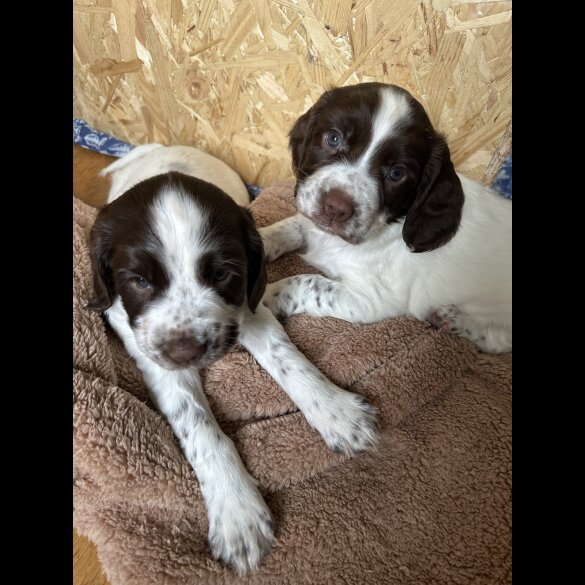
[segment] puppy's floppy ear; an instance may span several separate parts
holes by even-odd
[[[289,134],[289,147],[291,151],[293,171],[297,180],[299,177],[299,173],[303,160],[307,143],[309,139],[314,107],[312,107],[297,119]]]
[[[111,232],[106,212],[102,210],[98,216],[90,232],[90,252],[93,280],[93,296],[87,306],[87,308],[99,311],[103,311],[111,306],[115,295],[112,270],[111,265]]]
[[[250,310],[254,312],[264,294],[267,282],[266,265],[263,243],[252,216],[248,209],[241,207],[243,213],[244,221],[245,246],[248,263],[247,274],[247,297]]]
[[[462,186],[450,158],[450,152],[446,142],[442,136],[435,135],[435,142],[419,183],[414,202],[406,216],[402,233],[404,241],[414,253],[429,251],[444,245],[453,237],[459,227],[464,199]]]

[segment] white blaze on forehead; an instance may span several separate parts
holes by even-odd
[[[391,137],[399,125],[401,121],[408,117],[411,112],[406,96],[402,93],[398,92],[391,88],[380,89],[380,102],[372,122],[372,135],[371,140],[366,150],[361,156],[357,162],[357,166],[362,170],[367,169],[371,158],[379,146]]]
[[[173,272],[177,271],[186,275],[194,275],[197,257],[203,252],[204,242],[208,224],[207,215],[189,196],[176,189],[169,188],[158,197],[153,204],[151,210],[154,230],[162,244],[165,266]]]
[[[168,186],[160,192],[150,208],[150,224],[159,241],[156,251],[157,258],[169,280],[168,287],[149,303],[143,311],[134,333],[139,349],[163,367],[171,367],[165,352],[168,343],[175,339],[185,337],[210,347],[204,359],[211,359],[221,350],[230,324],[241,322],[240,307],[228,306],[223,298],[208,284],[202,281],[198,274],[198,265],[203,254],[213,251],[212,226],[209,213],[178,186]]]

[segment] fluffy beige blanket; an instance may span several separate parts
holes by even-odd
[[[248,469],[259,481],[274,516],[277,544],[258,572],[243,579],[210,558],[207,546],[207,520],[196,476],[184,458],[168,424],[150,402],[139,372],[97,314],[84,309],[92,287],[87,236],[97,211],[74,198],[74,522],[77,529],[97,544],[99,558],[112,585],[234,584],[238,583],[286,585],[319,584],[511,584],[511,356],[482,355],[467,341],[433,329],[411,318],[394,319],[370,325],[356,325],[331,318],[315,319],[300,315],[289,318],[283,323],[293,342],[338,386],[366,395],[380,410],[382,435],[378,451],[351,459],[330,452],[287,397],[247,352],[238,347],[207,371],[204,378],[211,406],[223,429],[232,437]],[[291,184],[281,183],[265,190],[251,208],[260,227],[294,213]],[[289,254],[269,266],[269,280],[309,271],[297,255]]]

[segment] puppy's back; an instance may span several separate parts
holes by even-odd
[[[107,201],[110,203],[138,183],[151,177],[171,171],[175,171],[202,179],[217,186],[225,192],[240,205],[245,206],[249,205],[249,197],[248,192],[243,182],[236,172],[219,159],[190,146],[167,146],[154,143],[139,146],[120,159],[112,163],[101,172],[101,176],[111,176],[111,185]]]

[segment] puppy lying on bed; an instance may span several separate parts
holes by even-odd
[[[290,250],[299,250],[304,260],[319,269],[325,276],[314,275],[294,276],[269,285],[263,302],[279,315],[306,313],[315,316],[331,316],[357,323],[367,323],[408,314],[471,340],[484,352],[508,352],[512,349],[511,294],[511,204],[492,190],[455,172],[445,140],[435,132],[421,104],[401,87],[379,83],[366,83],[326,91],[312,108],[298,119],[289,136],[296,182],[295,192],[299,214],[260,230],[269,262]]]
[[[259,303],[266,285],[263,245],[249,212],[234,202],[244,203],[248,200],[246,188],[234,171],[213,157],[189,147],[167,147],[154,144],[138,147],[102,171],[113,178],[107,204],[99,213],[90,234],[90,241],[95,295],[88,308],[102,311],[141,371],[156,406],[168,420],[198,478],[208,512],[210,549],[215,557],[231,565],[240,575],[256,568],[272,546],[273,532],[270,512],[253,479],[246,470],[231,440],[222,432],[207,404],[198,371],[226,353],[238,340],[275,379],[332,449],[350,454],[374,446],[377,432],[375,409],[361,397],[332,385],[295,347],[271,312]]]

